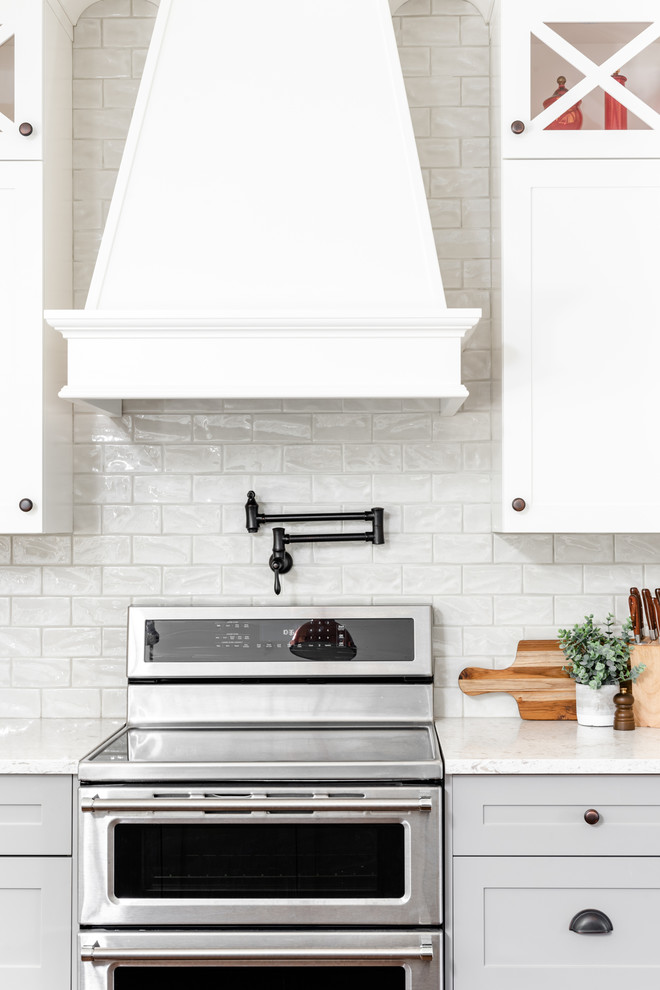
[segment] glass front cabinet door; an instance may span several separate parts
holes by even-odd
[[[597,0],[502,0],[502,152],[504,158],[530,158],[658,157],[660,153],[660,4],[655,0]]]
[[[0,160],[39,160],[42,156],[42,65],[43,33],[42,0],[0,0]]]

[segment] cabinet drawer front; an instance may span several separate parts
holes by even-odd
[[[541,857],[493,858],[464,857],[454,860],[454,892],[455,990],[528,990],[532,986],[537,990],[584,990],[585,985],[607,990],[628,986],[637,990],[655,990],[660,982],[660,953],[658,949],[658,919],[660,915],[660,858],[594,858],[587,860]],[[610,919],[613,930],[605,934],[578,934],[568,928],[574,916],[585,909],[601,911]]]
[[[20,858],[0,857],[0,985],[5,990],[66,990],[70,987],[71,907],[71,859],[62,857]]]
[[[7,775],[0,777],[0,856],[70,855],[72,843],[71,837],[72,821],[72,784],[70,776]]]
[[[453,855],[517,855],[602,856],[632,853],[639,856],[656,855],[660,852],[660,779],[655,776],[531,776],[455,777],[453,781]],[[599,818],[596,824],[588,824],[584,816],[588,810],[596,810]]]

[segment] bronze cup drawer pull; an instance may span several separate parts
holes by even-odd
[[[586,909],[577,913],[572,919],[569,925],[569,930],[582,935],[597,935],[608,934],[613,931],[613,924],[607,915],[602,911],[595,909]]]

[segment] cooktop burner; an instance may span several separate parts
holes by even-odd
[[[433,726],[327,726],[211,726],[125,727],[80,763],[80,779],[135,781],[177,779],[289,780],[337,779],[341,780],[436,779],[442,776],[441,755]]]

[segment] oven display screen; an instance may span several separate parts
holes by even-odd
[[[171,619],[145,620],[144,658],[146,662],[238,662],[289,663],[293,660],[333,662],[356,661],[373,663],[414,661],[414,622],[412,618],[346,619],[339,617],[290,620],[266,619]]]

